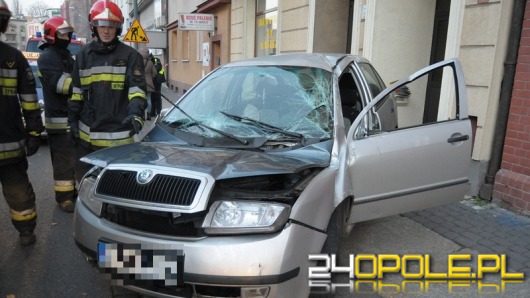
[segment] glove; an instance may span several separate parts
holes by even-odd
[[[26,150],[26,156],[31,156],[35,154],[38,150],[41,144],[41,138],[39,133],[34,132],[30,132],[28,137],[26,139],[26,144],[25,142]]]
[[[143,119],[140,117],[136,115],[130,115],[122,121],[122,125],[127,125],[133,128],[131,130],[129,133],[129,136],[133,136],[135,134],[139,134],[143,127]]]
[[[79,126],[77,122],[73,122],[69,123],[69,131],[68,135],[70,143],[72,143],[74,146],[76,143],[80,136],[79,135]]]
[[[83,101],[78,101],[68,100],[68,116],[67,120],[69,128],[68,135],[69,140],[74,146],[79,138],[79,125],[78,123],[80,118],[80,114],[83,108]]]

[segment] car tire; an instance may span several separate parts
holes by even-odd
[[[320,253],[329,254],[336,254],[337,262],[340,266],[340,260],[341,244],[348,233],[346,227],[352,200],[348,197],[335,209],[331,216],[326,229],[327,236]],[[330,283],[335,284],[348,284],[349,280],[349,276],[346,274],[332,274],[331,277]],[[309,298],[331,298],[335,296],[334,293],[316,293],[314,292],[309,295]],[[324,266],[323,261],[318,261],[317,266]],[[321,288],[317,288],[317,291],[321,291]]]
[[[342,222],[341,217],[342,217],[341,206],[339,205],[334,211],[331,216],[326,229],[327,237],[323,245],[321,252],[328,254],[338,254],[340,251],[340,232],[342,228],[341,225]]]
[[[340,251],[340,243],[348,236],[350,232],[354,225],[348,225],[348,219],[352,204],[352,198],[346,198],[342,203],[337,206],[331,216],[326,229],[327,237],[325,242],[322,248],[322,253],[326,253],[331,254],[333,253],[338,254]]]

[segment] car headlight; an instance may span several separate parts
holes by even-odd
[[[102,207],[102,202],[94,197],[95,190],[94,192],[97,176],[98,175],[92,175],[88,173],[83,179],[80,184],[78,197],[83,204],[92,212],[99,217],[101,215]]]
[[[216,234],[239,234],[262,233],[270,233],[275,232],[282,228],[286,222],[289,216],[291,207],[285,204],[270,202],[244,201],[218,201],[214,202],[204,220],[202,227],[206,233],[211,235]]]

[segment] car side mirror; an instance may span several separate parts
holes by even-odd
[[[367,116],[365,116],[361,121],[359,124],[355,129],[353,139],[362,139],[368,136],[368,131],[366,123]]]
[[[156,119],[155,119],[154,123],[157,123],[166,116],[171,109],[172,108],[165,108],[161,110],[159,116],[158,114]]]

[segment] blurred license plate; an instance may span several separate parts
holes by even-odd
[[[112,280],[117,284],[123,285],[136,284],[140,281],[159,281],[168,286],[179,286],[183,285],[183,279],[184,257],[183,250],[177,249],[145,249],[139,244],[112,243],[102,242],[98,242],[97,251],[97,261],[101,272],[109,274]]]

